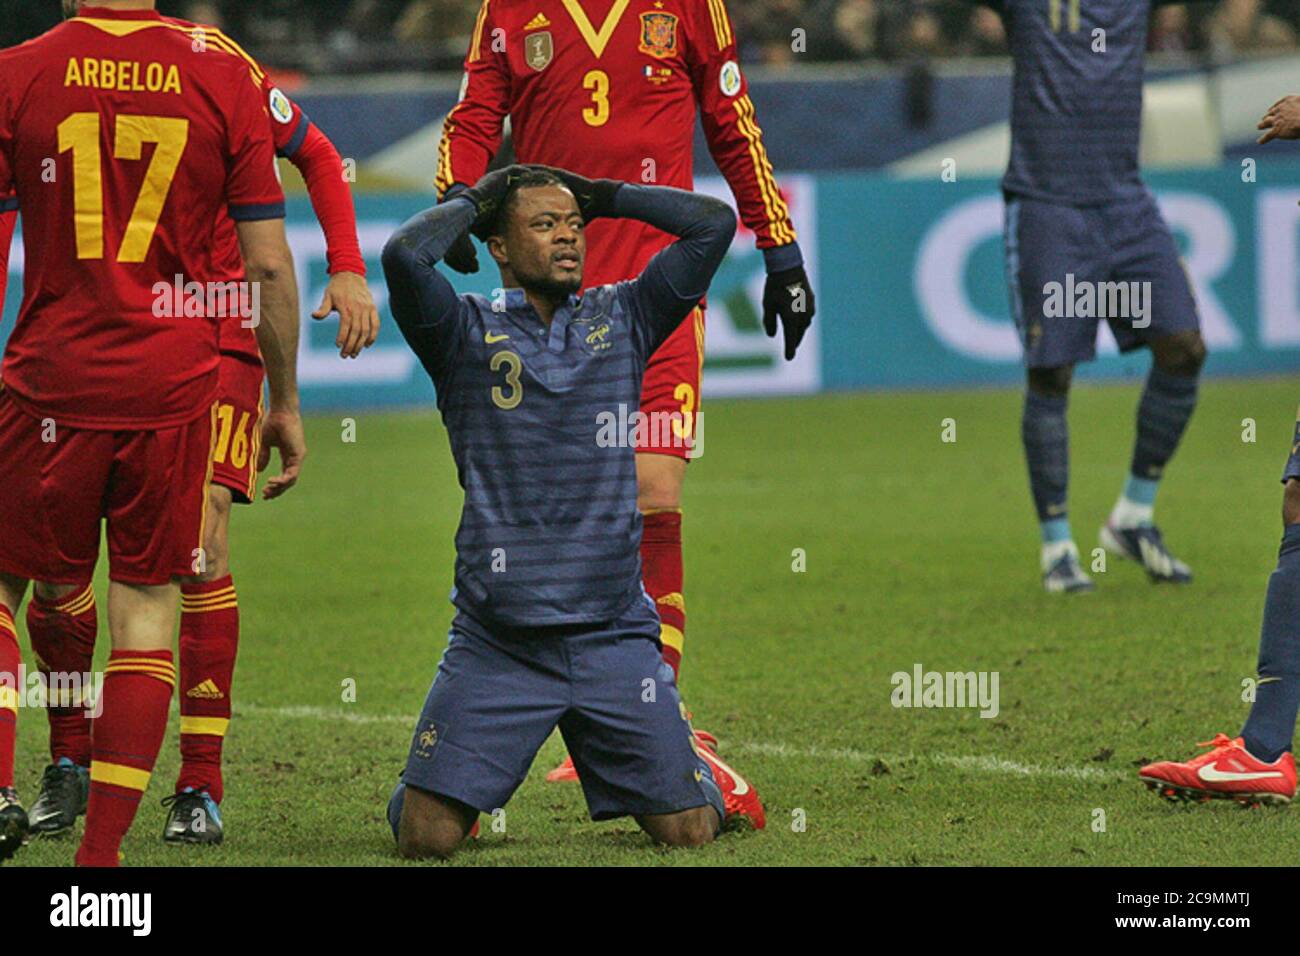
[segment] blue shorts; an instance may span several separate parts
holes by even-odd
[[[1282,478],[1284,484],[1293,478],[1300,478],[1300,419],[1297,423],[1290,455],[1286,464]]]
[[[504,806],[525,778],[538,750],[558,725],[577,769],[592,818],[599,821],[629,815],[670,813],[710,804],[701,778],[712,773],[697,753],[671,668],[661,660],[658,616],[648,598],[638,601],[617,621],[605,624],[509,630],[487,626],[461,611],[453,621],[448,644],[417,724],[402,783],[459,801],[488,814]]]
[[[1098,324],[1104,319],[1109,324],[1121,351],[1126,352],[1179,332],[1200,330],[1200,323],[1194,297],[1174,239],[1150,193],[1101,206],[1073,207],[1007,194],[1004,237],[1007,277],[1013,314],[1028,368],[1059,368],[1095,358]]]

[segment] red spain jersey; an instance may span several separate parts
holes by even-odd
[[[207,45],[243,59],[254,80],[258,85],[266,112],[273,144],[278,155],[292,156],[305,139],[310,122],[298,106],[285,94],[276,87],[260,64],[217,28],[169,17],[165,21],[186,31],[194,44]],[[243,281],[244,265],[234,221],[223,212],[218,217],[213,240],[214,279],[218,281]],[[236,355],[260,364],[261,358],[255,330],[237,315],[229,317],[221,324],[219,336],[221,353]]]
[[[509,114],[517,161],[563,167],[585,176],[690,189],[693,185],[693,134],[698,111],[712,155],[734,192],[742,221],[756,233],[760,249],[790,243],[797,238],[786,205],[778,191],[737,56],[735,37],[722,0],[483,0],[466,61],[466,83],[461,101],[446,118],[436,180],[440,194],[456,181],[471,186],[482,176],[499,146],[504,118]],[[644,224],[623,220],[596,220],[588,229],[588,269],[583,281],[592,286],[634,277],[673,238]]]
[[[16,192],[26,245],[23,305],[4,355],[3,384],[24,412],[74,427],[122,430],[173,427],[206,412],[217,392],[219,318],[212,316],[172,316],[159,291],[177,282],[214,281],[214,227],[223,213],[244,220],[283,217],[284,205],[260,83],[244,59],[213,44],[198,48],[189,33],[153,12],[83,8],[81,14],[28,43],[0,53],[0,197]]]

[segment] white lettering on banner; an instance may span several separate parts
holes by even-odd
[[[968,261],[978,246],[1002,233],[1003,201],[991,194],[960,203],[943,214],[924,236],[917,254],[914,276],[914,290],[922,316],[940,342],[957,353],[988,361],[1018,361],[1021,356],[1021,347],[1014,325],[1006,316],[992,317],[980,313],[970,301],[965,280]]]
[[[923,238],[917,254],[912,283],[922,317],[938,340],[957,354],[989,362],[1019,362],[1022,348],[1008,311],[989,316],[979,311],[971,300],[966,280],[970,258],[978,247],[992,239],[1002,243],[1004,204],[1000,197],[988,194],[957,204],[937,219]],[[1237,247],[1233,222],[1221,205],[1209,196],[1174,192],[1161,200],[1161,206],[1171,228],[1187,236],[1185,265],[1197,299],[1203,334],[1211,351],[1240,348],[1241,334],[1211,285],[1231,268]],[[1270,270],[1294,278],[1296,264],[1294,222],[1288,230],[1264,229],[1262,199],[1260,249],[1269,250],[1276,232],[1286,233],[1291,257]],[[1300,308],[1296,308],[1296,284],[1292,281],[1289,298],[1295,338],[1285,344],[1300,343]],[[1098,352],[1113,354],[1117,351],[1108,327],[1103,324]],[[1261,313],[1269,300],[1262,297]]]
[[[1300,220],[1300,190],[1277,190],[1264,190],[1259,200],[1257,217],[1259,245],[1257,258],[1259,303],[1260,340],[1263,345],[1275,348],[1300,346],[1300,282],[1297,278],[1300,259],[1297,248]]]
[[[1235,257],[1237,244],[1234,224],[1219,202],[1208,196],[1184,192],[1161,194],[1157,200],[1171,230],[1188,238],[1183,259],[1195,295],[1202,326],[1202,335],[1211,351],[1237,349],[1241,343],[1240,332],[1212,287],[1213,283],[1219,280],[1230,270]]]
[[[819,313],[809,328],[793,362],[783,359],[783,333],[770,340],[761,330],[751,331],[739,326],[729,316],[725,292],[716,282],[710,291],[705,326],[705,365],[703,393],[710,398],[760,395],[813,393],[821,389],[821,330],[826,317]],[[815,292],[819,289],[817,266],[816,178],[805,175],[782,175],[779,185],[786,198],[809,278]],[[765,273],[761,260],[744,285],[755,314],[761,317]],[[735,200],[724,179],[714,176],[697,179],[694,189],[735,206]],[[753,255],[754,237],[741,227],[732,245],[737,255]]]
[[[402,385],[410,380],[418,361],[406,344],[370,347],[357,362],[340,362],[331,334],[328,346],[313,345],[310,327],[317,324],[309,315],[322,298],[324,287],[311,285],[308,265],[326,258],[325,238],[317,224],[289,225],[287,231],[302,299],[302,330],[299,353],[299,379],[302,386],[327,385],[350,386],[384,384]],[[387,240],[401,223],[393,221],[371,221],[358,224],[358,236],[362,255],[372,261],[378,259]],[[388,292],[382,277],[372,273],[367,279],[377,307],[385,321],[391,321],[386,307]],[[324,321],[336,330],[338,316],[332,315]]]

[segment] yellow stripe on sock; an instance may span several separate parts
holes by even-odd
[[[220,603],[197,605],[182,604],[182,613],[203,613],[228,609],[238,607],[238,602],[236,598],[232,597]]]
[[[208,735],[224,737],[231,719],[225,718],[181,715],[180,720],[180,733],[184,735]]]
[[[684,633],[679,629],[670,625],[661,623],[661,643],[665,646],[676,650],[679,654],[682,653],[684,645]]]
[[[170,680],[175,678],[174,668],[154,667],[140,664],[122,665],[111,663],[105,667],[105,673],[117,673],[121,674],[136,673],[159,677]]]
[[[228,597],[236,595],[234,585],[230,585],[217,590],[195,594],[190,594],[182,593],[182,604],[195,603],[199,603]]]
[[[116,674],[136,674],[155,678],[173,687],[175,686],[175,668],[150,667],[138,664],[122,665],[115,662],[107,665],[105,669],[106,676]]]
[[[13,711],[16,715],[18,708],[19,697],[16,689],[6,685],[0,687],[0,710],[4,710]]]
[[[88,585],[83,591],[55,605],[55,610],[75,616],[79,615],[90,608],[95,606],[95,597],[93,585]]]
[[[110,660],[106,666],[106,672],[130,672],[137,671],[142,672],[146,671],[166,674],[170,676],[175,676],[175,667],[169,662]]]
[[[105,669],[108,673],[114,671],[121,672],[148,671],[168,674],[174,676],[175,668],[171,664],[158,662],[137,661],[125,662],[117,660],[110,660]]]
[[[90,771],[90,778],[92,783],[103,783],[143,792],[147,788],[152,772],[119,764],[92,760]]]

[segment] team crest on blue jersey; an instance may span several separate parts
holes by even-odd
[[[554,50],[552,34],[548,31],[530,34],[525,38],[525,47],[526,61],[530,68],[540,72],[551,64],[554,54]]]
[[[613,345],[613,328],[611,322],[604,316],[588,317],[585,321],[575,322],[573,327],[589,350],[598,354],[609,350]]]
[[[591,326],[589,331],[585,338],[586,343],[592,346],[595,351],[604,351],[611,347],[612,343],[608,339],[611,328],[610,323],[606,322],[599,323],[601,324]]]
[[[431,721],[425,729],[419,733],[417,740],[416,755],[426,759],[430,757],[439,740],[439,735],[436,727]]]
[[[677,51],[677,34],[678,16],[661,12],[648,12],[640,14],[641,24],[641,38],[638,48],[642,53],[658,58],[672,57]]]

